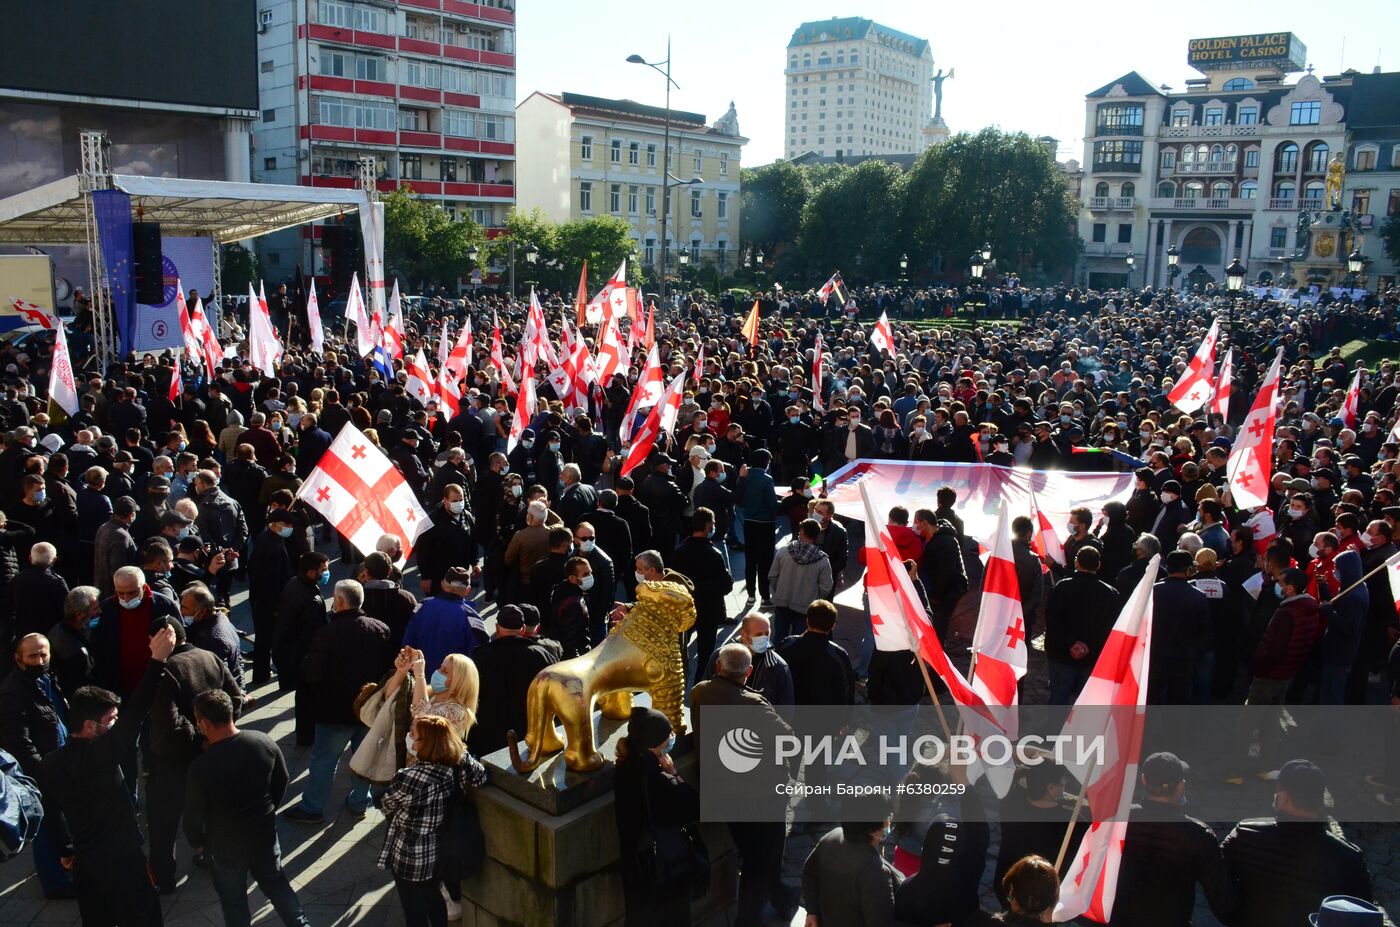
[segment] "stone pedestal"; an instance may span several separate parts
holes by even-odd
[[[491,783],[474,793],[487,846],[484,869],[462,883],[462,927],[607,927],[623,923],[624,910],[613,796],[613,764],[617,742],[625,733],[626,723],[605,721],[595,714],[599,749],[610,762],[595,772],[582,774],[566,771],[561,753],[527,776],[515,772],[505,749],[483,758],[491,773]],[[705,824],[700,827],[712,859],[709,893],[692,907],[693,920],[697,925],[732,902],[737,892],[737,858],[725,824]],[[677,769],[688,782],[696,782],[698,760],[686,737],[677,743]]]

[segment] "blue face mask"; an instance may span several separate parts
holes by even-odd
[[[448,682],[446,675],[440,670],[436,670],[431,676],[429,686],[436,693],[440,693],[446,690]]]
[[[798,424],[800,421],[800,416],[789,416],[789,422],[793,424]]]
[[[1281,584],[1276,582],[1273,587],[1276,596],[1281,600],[1284,598],[1284,590]]]
[[[328,584],[330,580],[330,574],[329,570],[325,570],[319,575],[318,584],[323,586]]]
[[[669,736],[668,740],[663,749],[663,752],[668,754],[672,752],[676,742],[676,736],[673,730]]]
[[[90,630],[96,629],[100,621],[100,614],[99,616],[95,616],[87,620],[86,624],[86,628]]]
[[[719,483],[724,483],[727,478],[727,472],[721,469],[716,475],[716,481]]]

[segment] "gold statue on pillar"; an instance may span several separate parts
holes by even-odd
[[[678,736],[685,732],[682,710],[685,677],[680,638],[696,621],[696,608],[690,590],[678,582],[657,581],[638,584],[637,602],[603,642],[584,655],[545,668],[535,677],[528,691],[526,745],[529,757],[521,758],[515,732],[510,732],[509,748],[513,766],[519,773],[534,770],[546,756],[564,748],[566,766],[575,772],[598,769],[604,762],[595,745],[592,711],[595,698],[605,718],[624,721],[630,716],[633,691],[649,691],[653,707],[667,716]],[[563,727],[566,741],[561,741],[555,729],[556,716]]]
[[[1325,193],[1327,208],[1333,210],[1339,209],[1341,205],[1342,191],[1344,176],[1344,157],[1340,151],[1332,157],[1327,166]]]

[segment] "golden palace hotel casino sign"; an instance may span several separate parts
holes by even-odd
[[[1306,59],[1306,47],[1292,32],[1276,32],[1190,40],[1188,47],[1188,63],[1199,70],[1268,67],[1278,67],[1286,71],[1303,69]]]

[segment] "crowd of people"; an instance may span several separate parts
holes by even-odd
[[[1393,330],[1400,292],[1359,303],[1291,304],[1197,292],[1026,290],[1013,282],[997,294],[1000,319],[940,327],[941,301],[907,312],[900,290],[857,291],[846,306],[808,294],[766,293],[756,342],[740,334],[745,313],[703,300],[655,311],[651,331],[666,377],[690,373],[674,431],[625,477],[620,432],[646,352],[575,409],[540,374],[538,411],[510,443],[515,401],[488,355],[493,319],[499,319],[509,374],[526,327],[526,303],[498,297],[426,301],[408,315],[404,349],[436,355],[442,329],[471,323],[476,343],[455,416],[409,396],[400,366],[388,377],[339,336],[312,353],[297,293],[280,302],[286,352],[275,377],[255,371],[240,344],[211,376],[184,359],[181,390],[169,397],[177,358],[167,353],[80,364],[79,412],[63,416],[46,402],[50,355],[0,344],[0,619],[15,656],[0,687],[0,745],[42,789],[45,817],[32,851],[46,897],[77,897],[85,924],[160,922],[159,895],[175,890],[180,830],[217,888],[227,924],[246,924],[249,875],[288,924],[308,923],[280,862],[275,815],[307,827],[377,808],[387,821],[380,864],[392,874],[408,923],[442,925],[460,909],[438,834],[463,795],[489,778],[481,760],[526,727],[525,692],[538,670],[598,645],[645,582],[667,579],[691,588],[698,616],[685,656],[690,705],[915,704],[924,688],[913,654],[874,651],[868,620],[832,603],[861,578],[860,538],[824,494],[822,477],[857,459],[963,461],[1049,469],[1133,471],[1131,498],[1073,512],[1061,533],[1066,563],[1044,563],[1027,517],[1013,524],[1027,626],[1043,628],[1048,701],[1071,704],[1091,672],[1124,598],[1161,553],[1150,683],[1153,703],[1400,703],[1396,610],[1384,572],[1356,583],[1397,551],[1397,363],[1365,368],[1356,409],[1341,408],[1355,369],[1339,353],[1344,340]],[[1114,923],[1189,925],[1198,882],[1224,924],[1300,924],[1339,894],[1374,901],[1362,852],[1326,826],[1323,770],[1279,756],[1274,818],[1238,823],[1223,842],[1183,810],[1188,761],[1163,753],[1143,763],[1143,804],[1129,831]],[[925,808],[919,826],[846,822],[820,838],[797,886],[782,882],[785,824],[732,824],[742,867],[736,924],[806,908],[810,925],[977,924],[990,832],[979,791],[958,806]],[[432,517],[408,558],[393,534],[361,553],[294,495],[345,424],[352,423],[386,454]],[[977,553],[948,487],[890,510],[890,532],[942,640],[956,640],[955,610],[979,589]],[[1056,901],[1055,849],[1068,822],[1063,771],[1022,775],[1012,795],[1040,825],[1001,823],[994,888],[1008,924],[1035,923]],[[616,764],[619,845],[696,822],[698,799],[670,756],[676,733],[662,714],[639,708]],[[1224,476],[1231,444],[1266,367],[1280,349],[1285,354],[1269,511],[1276,531],[1236,505]],[[1181,415],[1165,398],[1214,318],[1221,320],[1236,372],[1227,414]],[[645,865],[628,850],[622,864],[629,924],[688,923],[691,873]],[[237,721],[246,708],[289,692],[297,750],[309,750],[309,771],[293,803],[281,746]],[[1400,803],[1400,760],[1372,774],[1379,802]],[[544,293],[552,339],[573,304]],[[891,315],[891,351],[871,345],[871,320]],[[343,811],[329,803],[342,764],[351,783]],[[228,607],[246,589],[250,618],[235,626]],[[827,361],[819,384],[811,374],[819,338]],[[748,602],[733,612],[728,595],[742,579]]]

